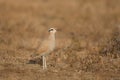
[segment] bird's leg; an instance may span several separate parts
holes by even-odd
[[[46,57],[45,58],[45,68],[47,68]]]
[[[43,70],[45,67],[44,66],[45,64],[44,61],[45,63],[44,59],[45,61],[44,56],[42,56],[43,66]]]

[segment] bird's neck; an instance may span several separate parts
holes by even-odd
[[[55,34],[54,33],[50,33],[49,38],[51,40],[55,40]]]

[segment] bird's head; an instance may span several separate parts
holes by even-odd
[[[54,28],[50,28],[48,31],[51,33],[56,33],[56,29]]]

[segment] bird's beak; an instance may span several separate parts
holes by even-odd
[[[50,30],[49,28],[48,32],[52,31]]]
[[[50,29],[47,31],[50,32],[52,30]]]

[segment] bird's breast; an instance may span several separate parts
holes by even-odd
[[[50,51],[53,51],[55,48],[55,41],[51,41],[49,47],[50,47]]]

